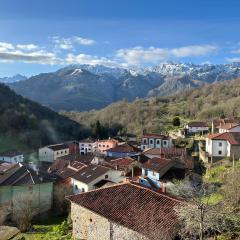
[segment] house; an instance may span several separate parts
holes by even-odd
[[[20,162],[16,164],[11,164],[11,166],[0,166],[1,171],[0,178],[0,206],[5,206],[14,207],[14,198],[19,194],[28,194],[38,203],[39,207],[39,212],[43,212],[51,209],[52,203],[53,184],[53,180],[46,174],[40,172],[36,172],[28,167],[21,164]]]
[[[205,122],[189,122],[186,126],[187,132],[188,134],[201,133],[207,132],[209,129],[208,124]]]
[[[139,151],[139,149],[127,143],[122,143],[112,148],[106,150],[106,155],[110,157],[116,157],[118,158],[123,157],[132,156],[136,155]]]
[[[106,154],[106,150],[108,150],[108,149],[116,147],[118,145],[118,141],[114,139],[107,139],[105,140],[98,140],[96,143],[96,151],[99,153]]]
[[[123,239],[140,240],[154,240],[158,239],[167,240],[174,239],[177,232],[178,219],[174,210],[177,206],[183,205],[183,201],[174,197],[161,193],[155,192],[146,188],[130,182],[126,182],[124,183],[115,185],[67,197],[71,202],[71,217],[73,224],[72,236],[76,239],[97,240],[118,240]]]
[[[69,154],[69,146],[67,144],[63,143],[62,144],[58,144],[46,146],[39,149],[39,161],[42,162],[48,162],[52,163],[54,161],[58,158]]]
[[[223,126],[227,124],[234,124],[232,125],[240,124],[240,118],[236,117],[232,118],[226,118],[214,119],[212,122],[212,133],[220,132],[219,131],[219,126]]]
[[[220,125],[215,128],[217,128],[219,133],[230,132],[240,132],[240,123],[226,123],[224,124],[220,124]]]
[[[114,170],[110,168],[98,165],[96,165],[92,164],[87,167],[79,171],[71,177],[72,181],[73,190],[74,194],[82,192],[86,192],[90,190],[92,190],[96,188],[98,183],[103,180],[108,180],[116,183],[122,181],[126,178],[122,176],[121,171]]]
[[[1,153],[0,154],[0,161],[11,163],[16,163],[20,162],[20,163],[24,161],[24,158],[23,153],[16,151],[6,151]]]
[[[110,166],[117,170],[122,171],[123,176],[130,175],[132,175],[132,172],[135,165],[136,167],[136,162],[133,158],[129,157],[125,157],[123,158],[119,158],[112,160],[108,162]]]
[[[147,150],[143,151],[143,154],[149,158],[159,157],[172,158],[174,157],[177,158],[185,157],[187,154],[186,149],[184,148],[176,148],[173,147],[169,148],[155,148],[145,149]]]
[[[69,154],[78,154],[80,151],[79,146],[79,142],[75,141],[68,141],[70,142],[65,142],[66,146],[67,144],[69,149]]]
[[[165,148],[172,147],[172,140],[169,136],[161,134],[144,134],[142,138],[141,149],[142,150],[144,150],[150,148]]]
[[[222,133],[217,133],[208,135],[206,139],[206,153],[207,151],[209,157],[212,158],[217,159],[221,159],[225,157],[234,157],[239,160],[240,156],[240,133],[238,132],[226,132]]]
[[[96,152],[96,143],[95,143],[96,141],[90,138],[86,138],[88,139],[84,139],[80,141],[79,140],[79,144],[80,154],[83,155],[88,154]]]

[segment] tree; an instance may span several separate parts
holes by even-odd
[[[173,126],[180,126],[181,125],[180,118],[178,117],[174,117],[172,122]]]
[[[39,213],[39,210],[38,201],[36,201],[37,197],[37,195],[33,193],[34,194],[28,193],[23,193],[16,195],[13,199],[13,220],[17,223],[18,227],[21,232],[25,232],[29,230],[31,227],[32,220],[35,215]]]
[[[176,186],[175,189],[172,189],[172,192],[186,199],[186,203],[179,206],[174,209],[179,219],[179,221],[182,225],[179,234],[186,239],[197,239],[198,236],[200,240],[203,240],[205,235],[209,234],[209,230],[213,230],[215,226],[214,219],[216,219],[218,202],[213,204],[211,201],[212,194],[214,193],[214,189],[207,184],[203,183],[197,186],[193,186],[188,182],[183,182]]]

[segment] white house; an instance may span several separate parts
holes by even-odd
[[[194,133],[198,133],[205,132],[209,130],[209,128],[207,124],[208,123],[202,122],[191,122],[186,125],[187,132],[191,134]]]
[[[238,132],[226,132],[222,133],[210,134],[206,139],[206,152],[208,153],[209,157],[222,158],[227,157],[231,157],[240,158],[240,133]]]
[[[18,162],[20,163],[24,161],[24,157],[22,153],[21,152],[13,151],[8,151],[0,153],[0,161],[11,163],[18,163]]]
[[[221,125],[217,127],[219,132],[219,133],[230,132],[240,132],[240,124],[238,123],[228,123],[224,124],[219,124]]]
[[[79,144],[80,154],[83,155],[95,152],[96,150],[96,141],[90,138],[86,139],[79,141]]]
[[[52,162],[58,158],[69,154],[69,146],[66,144],[54,144],[56,145],[51,145],[43,147],[39,149],[39,161],[44,162]]]
[[[121,182],[125,179],[124,175],[123,177],[121,171],[114,170],[103,166],[91,164],[87,167],[82,170],[81,170],[72,176],[71,175],[71,180],[74,194],[76,194],[82,192],[86,192],[93,189],[97,188],[98,185],[99,187],[99,182],[103,182],[103,180],[116,183]]]
[[[172,147],[172,140],[169,136],[161,134],[144,134],[142,138],[141,149],[142,150],[144,150],[150,148],[168,148]]]

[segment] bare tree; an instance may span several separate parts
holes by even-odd
[[[18,227],[21,232],[25,232],[29,230],[31,227],[32,220],[35,215],[39,213],[39,203],[35,200],[38,198],[37,194],[33,193],[23,193],[16,195],[13,200],[13,220],[17,223]]]

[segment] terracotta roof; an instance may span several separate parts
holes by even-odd
[[[79,171],[72,176],[70,176],[74,179],[87,184],[93,181],[99,177],[107,173],[107,172],[111,169],[103,166],[91,164],[85,168]]]
[[[151,159],[150,159],[145,163],[143,164],[143,168],[157,172],[159,172],[163,170],[163,169],[167,169],[166,171],[170,169],[174,164],[174,161],[170,159],[163,158],[159,158],[155,157]]]
[[[228,123],[238,123],[236,124],[240,123],[240,118],[226,118],[224,119],[214,119],[213,122],[214,126],[218,126],[227,124]]]
[[[210,134],[206,137],[213,140],[223,140],[227,141],[232,145],[240,145],[240,133],[236,132],[224,132],[226,133],[222,133]]]
[[[80,144],[83,143],[94,143],[97,141],[91,138],[87,138],[87,139],[80,140],[79,142]]]
[[[216,126],[218,127],[216,128],[229,130],[235,127],[240,126],[240,124],[238,123],[227,123],[222,125]]]
[[[165,139],[169,139],[169,136],[162,134],[145,134],[144,133],[143,138],[154,138]]]
[[[120,158],[113,160],[112,159],[110,163],[115,166],[131,166],[134,161],[135,160],[129,157],[124,157],[126,158]]]
[[[94,155],[88,155],[74,154],[71,154],[67,155],[57,158],[58,159],[64,160],[72,162],[73,161],[82,162],[80,163],[90,164],[94,157]]]
[[[18,151],[4,151],[6,152],[1,152],[0,155],[0,157],[13,157],[21,155],[22,155],[24,154]]]
[[[45,147],[52,149],[54,151],[56,151],[69,148],[68,145],[69,144],[62,143],[61,144],[49,145]]]
[[[163,155],[168,156],[186,156],[186,149],[182,148],[149,148],[151,149],[146,149],[143,153],[143,154],[150,155],[154,155],[159,156]]]
[[[114,152],[129,153],[134,153],[139,151],[138,148],[135,147],[130,145],[131,144],[125,143],[123,144],[121,144],[117,146],[106,150],[107,152],[111,151],[109,152]]]
[[[112,186],[91,191],[67,197],[69,200],[77,204],[98,214],[112,222],[116,223],[139,233],[145,236],[149,239],[158,239],[157,236],[164,237],[160,239],[171,239],[172,235],[175,235],[175,229],[174,229],[178,222],[174,207],[184,203],[183,201],[165,194],[155,192],[139,185],[127,182],[129,183],[117,184]]]
[[[187,125],[190,127],[208,127],[207,123],[205,122],[189,122]]]

